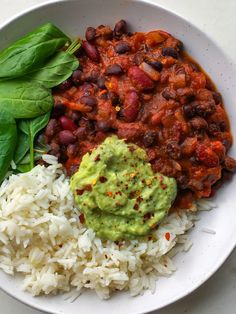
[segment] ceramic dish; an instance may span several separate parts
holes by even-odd
[[[169,278],[162,278],[158,280],[156,293],[147,292],[142,296],[130,297],[128,293],[120,293],[113,295],[109,301],[100,301],[93,291],[87,291],[71,304],[61,295],[35,298],[20,289],[22,281],[19,277],[12,278],[0,271],[0,287],[6,292],[20,301],[45,312],[57,314],[91,313],[114,314],[118,313],[129,314],[144,313],[159,309],[189,294],[204,282],[221,266],[235,246],[236,242],[235,198],[236,176],[231,182],[223,186],[214,201],[218,208],[208,212],[201,212],[196,226],[189,234],[194,245],[188,253],[179,254],[175,259],[175,263],[178,268],[174,275]],[[122,18],[129,22],[130,31],[147,31],[153,29],[162,29],[167,31],[184,42],[187,51],[194,59],[198,61],[211,77],[222,94],[224,99],[225,107],[229,115],[232,133],[236,137],[236,126],[233,122],[236,118],[236,111],[234,106],[236,78],[234,66],[217,44],[185,19],[160,7],[151,1],[115,0],[117,1],[101,0],[94,1],[90,0],[73,1],[56,1],[33,8],[17,16],[0,28],[1,38],[0,49],[37,26],[49,21],[55,24],[72,37],[78,35],[82,36],[87,26],[103,24],[114,25],[115,21]],[[214,229],[215,234],[208,234],[203,232],[204,228]],[[230,152],[232,156],[236,157],[236,148],[234,144]]]

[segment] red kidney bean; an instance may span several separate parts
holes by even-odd
[[[59,152],[60,152],[60,148],[59,144],[55,143],[56,142],[51,142],[50,145],[50,149],[51,147],[50,152],[51,154],[57,156],[58,156]]]
[[[162,55],[165,56],[170,56],[176,59],[178,58],[178,53],[176,49],[171,47],[163,47],[162,50]]]
[[[78,152],[78,145],[74,144],[69,144],[67,148],[67,156],[70,157],[75,157]]]
[[[129,43],[125,42],[119,42],[119,44],[118,42],[114,48],[116,53],[121,54],[123,54],[130,51],[131,47],[130,47]]]
[[[83,126],[79,127],[75,132],[72,133],[79,139],[77,140],[81,140],[84,139],[87,133],[87,130],[85,126]]]
[[[92,96],[82,96],[80,99],[80,101],[81,103],[86,105],[92,108],[91,109],[92,111],[97,104],[97,100],[96,97]]]
[[[58,132],[59,128],[59,127],[58,123],[56,119],[50,119],[48,123],[45,130],[45,136],[49,139],[50,139]]]
[[[198,160],[202,162],[205,166],[210,167],[215,167],[219,166],[219,158],[217,155],[211,148],[204,144],[199,144],[196,150],[196,155]]]
[[[138,115],[139,111],[139,106],[140,108],[139,102],[139,98],[137,93],[135,92],[137,91],[130,90],[132,91],[128,91],[125,96],[125,100],[124,101],[122,115],[123,113],[123,119],[127,122],[131,122],[135,121]]]
[[[73,134],[71,131],[67,130],[62,130],[64,131],[60,131],[58,135],[59,135],[59,140],[60,144],[65,145],[73,144],[76,140],[76,136],[74,135]]]
[[[73,132],[74,131],[78,128],[77,127],[73,121],[73,120],[65,116],[61,116],[59,120],[62,128],[65,130],[69,130]]]
[[[111,65],[106,68],[106,74],[109,75],[119,75],[123,73],[123,70],[120,65],[115,63],[116,64]]]
[[[134,86],[140,90],[150,90],[154,88],[154,84],[152,80],[150,79],[148,75],[147,75],[137,66],[131,66],[128,71],[128,75],[132,82]]]
[[[87,41],[84,41],[82,44],[82,46],[85,52],[90,59],[95,62],[99,62],[100,58],[100,56],[99,52],[96,47]]]
[[[114,35],[117,37],[119,37],[126,32],[126,27],[127,25],[125,21],[123,20],[118,21],[115,25],[114,30]]]
[[[92,27],[88,27],[86,30],[85,36],[87,41],[91,41],[95,39],[96,33],[96,29]]]

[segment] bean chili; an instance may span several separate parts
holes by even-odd
[[[71,78],[54,90],[54,99],[55,103],[52,118],[45,131],[46,142],[51,145],[51,153],[59,157],[59,161],[63,162],[68,174],[72,175],[77,169],[84,154],[92,150],[108,136],[115,134],[144,148],[154,171],[176,178],[179,190],[178,207],[189,207],[195,198],[210,197],[214,187],[222,177],[222,173],[236,171],[236,160],[226,155],[232,143],[232,138],[228,118],[224,108],[221,96],[216,90],[210,79],[192,59],[184,52],[182,42],[162,30],[157,30],[146,33],[139,32],[131,34],[127,32],[125,20],[121,20],[115,26],[114,30],[107,26],[100,25],[96,28],[88,27],[81,49],[78,53],[80,66],[73,74]]]

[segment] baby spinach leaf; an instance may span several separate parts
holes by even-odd
[[[15,79],[15,80],[0,82],[0,111],[5,110],[12,114],[16,118],[32,118],[37,117],[46,113],[52,108],[53,104],[53,99],[50,91],[38,83],[36,82],[28,82],[24,80]]]
[[[20,164],[23,159],[29,150],[29,143],[28,136],[20,130],[18,130],[18,132],[17,143],[15,152],[14,157],[14,161],[16,165]]]
[[[0,148],[1,146],[0,155],[0,183],[3,180],[9,168],[11,161],[12,161],[17,139],[17,129],[15,120],[11,114],[6,111],[2,110],[0,112]]]
[[[79,65],[79,62],[76,57],[66,52],[61,51],[52,57],[46,64],[41,67],[34,70],[26,75],[26,78],[30,80],[36,81],[48,88],[54,87],[58,85],[64,81],[72,75],[73,71],[77,69]]]
[[[19,123],[19,128],[23,133],[27,135],[30,154],[30,165],[32,169],[34,166],[34,141],[35,137],[38,133],[41,130],[46,126],[49,120],[50,116],[50,112],[49,112],[44,115],[33,119],[31,119],[21,120]]]
[[[9,77],[13,78],[23,76],[28,72],[36,67],[42,66],[45,61],[68,42],[69,38],[53,24],[48,23],[41,26],[18,40],[5,49],[0,53],[0,77]]]
[[[31,170],[31,167],[29,163],[25,164],[21,164],[17,165],[16,171],[17,170],[19,172],[23,173],[27,172]]]

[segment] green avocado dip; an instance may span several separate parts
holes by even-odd
[[[128,144],[114,136],[110,136],[101,145],[90,153],[84,155],[78,171],[72,176],[70,185],[74,195],[76,203],[82,212],[87,226],[95,231],[98,237],[111,240],[136,239],[141,236],[145,236],[151,234],[158,224],[167,214],[176,196],[177,190],[175,178],[170,178],[158,173],[153,173],[145,151],[134,144]]]

